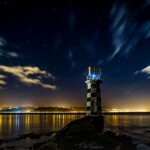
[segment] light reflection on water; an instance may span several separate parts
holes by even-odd
[[[105,123],[108,128],[110,126],[115,127],[133,127],[131,126],[138,127],[150,127],[150,115],[105,115]]]
[[[51,114],[23,114],[17,115],[13,114],[13,115],[6,114],[2,115],[1,113],[0,118],[0,138],[13,137],[18,136],[23,134],[34,133],[41,133],[46,132],[57,131],[59,130],[71,121],[79,118],[83,117],[83,115],[73,114]]]
[[[150,140],[150,135],[149,137],[150,129],[150,115],[105,115],[105,129],[108,129],[116,132],[123,133],[130,135],[136,139],[145,140]]]
[[[59,130],[71,121],[80,118],[81,118],[85,115],[73,114],[32,114],[10,115],[6,114],[2,115],[1,113],[0,118],[0,138],[12,137],[17,136],[24,134],[31,133],[41,133],[46,132],[57,131]],[[127,130],[130,132],[134,130],[133,129],[143,129],[149,129],[150,127],[150,115],[106,115],[104,116],[105,124],[105,129],[118,130],[116,131]]]

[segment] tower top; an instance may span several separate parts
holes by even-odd
[[[101,80],[101,68],[99,67],[88,67],[88,71],[87,80]]]

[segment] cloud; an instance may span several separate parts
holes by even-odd
[[[6,45],[9,43],[2,37],[0,37],[0,56],[3,57],[11,58],[15,58],[21,56],[19,54],[13,51],[10,51],[6,50]]]
[[[95,29],[92,33],[87,36],[84,36],[80,38],[80,51],[82,49],[86,51],[90,56],[91,57],[95,57],[96,55],[96,50],[95,52],[97,42],[98,40],[98,34],[96,30]]]
[[[99,66],[103,64],[105,62],[101,59],[99,60],[98,60],[96,64]]]
[[[10,66],[0,65],[0,71],[2,72],[9,73],[13,75],[18,78],[21,82],[26,84],[29,85],[39,85],[44,88],[54,89],[52,90],[56,89],[56,86],[54,85],[44,83],[41,81],[43,77],[44,78],[53,79],[56,78],[49,73],[44,70],[42,70],[38,67],[34,66],[35,67],[29,66]],[[38,77],[31,77],[32,75],[37,76],[38,74]],[[42,78],[37,78],[40,76]]]
[[[132,48],[136,42],[134,37],[132,37],[135,29],[134,19],[130,18],[130,20],[129,22],[130,11],[128,9],[127,5],[123,4],[121,4],[115,3],[112,8],[110,13],[110,17],[112,24],[110,29],[112,36],[112,44],[114,48],[114,50],[111,55],[110,55],[108,59],[109,61],[113,59],[116,55],[120,53],[124,54],[128,54]],[[131,21],[132,19],[132,23],[128,23],[131,22]],[[133,43],[134,41],[134,44]]]
[[[0,46],[2,47],[6,45],[7,43],[7,42],[4,38],[0,36]]]
[[[147,74],[150,75],[150,66],[148,66],[143,69],[140,71]]]
[[[2,89],[5,84],[6,86],[6,81],[3,80],[7,77],[4,75],[0,74],[0,89]]]
[[[145,38],[146,38],[146,39],[150,37],[150,21],[148,21],[144,23],[141,28],[141,33],[143,33]]]
[[[7,51],[3,49],[0,48],[0,55],[1,57],[12,58],[16,58],[20,56],[18,53],[14,52]]]
[[[68,53],[68,57],[70,61],[71,60],[73,59],[73,51],[70,50]]]
[[[7,56],[10,57],[19,57],[19,54],[15,52],[7,52]]]
[[[0,79],[2,79],[6,78],[6,76],[1,74],[0,75]]]
[[[74,54],[73,50],[71,50],[68,52],[68,56],[71,66],[71,67],[75,67],[76,65],[76,63],[74,59]]]
[[[146,67],[141,70],[136,71],[134,74],[136,75],[140,73],[144,73],[148,75],[147,79],[150,79],[150,65]]]
[[[120,51],[123,46],[125,42],[124,39],[124,35],[126,28],[126,14],[127,16],[126,12],[127,8],[125,5],[120,6],[120,9],[118,4],[114,4],[112,8],[110,13],[110,17],[112,22],[111,30],[112,36],[112,45],[114,46],[114,50],[110,57],[109,56],[109,60],[113,59]]]
[[[5,85],[7,83],[3,80],[0,80],[0,85]]]
[[[150,38],[150,22],[149,20],[145,20],[140,23],[139,24],[139,20],[137,20],[142,14],[144,10],[143,8],[148,6],[149,5],[149,1],[143,1],[143,5],[137,6],[139,9],[139,11],[134,11],[131,9],[130,9],[129,5],[122,3],[117,2],[113,5],[109,15],[111,20],[110,33],[112,38],[112,42],[113,50],[111,54],[108,58],[108,61],[111,61],[116,55],[120,55],[127,56],[131,53],[140,41],[141,40]]]
[[[140,71],[138,70],[134,72],[134,75],[136,75],[140,73]]]
[[[70,28],[73,29],[75,22],[76,17],[73,11],[70,11],[69,14],[69,18],[68,19]]]

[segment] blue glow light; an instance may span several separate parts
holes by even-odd
[[[101,79],[101,75],[100,74],[96,75],[98,74],[91,74],[87,76],[87,79],[92,80],[100,80]]]
[[[23,112],[19,109],[16,109],[15,111],[16,113],[20,113]]]
[[[94,74],[92,74],[92,78],[95,79],[96,77],[96,75]]]

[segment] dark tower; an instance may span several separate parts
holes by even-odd
[[[86,82],[87,86],[87,115],[100,115],[102,114],[101,101],[101,93],[100,84],[102,83],[101,76],[101,69],[98,67],[89,67],[88,69],[88,73]]]

